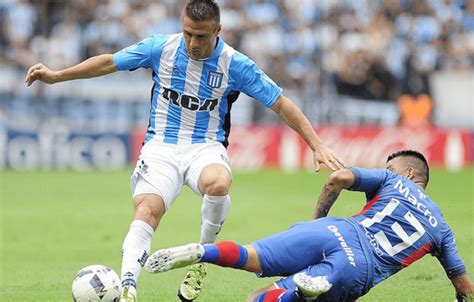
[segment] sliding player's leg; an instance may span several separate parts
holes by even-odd
[[[372,282],[373,267],[367,259],[367,255],[354,228],[347,222],[342,219],[319,219],[312,223],[306,223],[301,226],[303,229],[312,224],[320,240],[318,240],[323,249],[324,256],[308,267],[276,282],[272,288],[264,293],[260,290],[251,295],[255,301],[278,301],[282,302],[305,301],[314,301],[317,297],[318,301],[354,301],[359,297],[367,292]],[[259,253],[262,264],[263,272],[272,272],[265,267],[281,269],[276,263],[267,262]],[[310,235],[307,240],[314,240]]]
[[[329,283],[335,283],[338,290],[344,295],[349,293],[348,289],[354,288],[358,291],[363,291],[366,283],[368,267],[356,233],[352,226],[342,219],[326,218],[307,222],[297,223],[288,230],[255,242],[250,246],[245,246],[232,242],[220,242],[216,244],[193,244],[157,251],[148,260],[144,268],[151,272],[161,272],[195,263],[203,262],[255,272],[261,277],[286,276],[295,274],[309,268],[308,273],[309,278],[300,278],[301,292],[307,294],[326,291],[327,283],[324,277],[328,278]],[[334,275],[332,269],[341,265],[344,267],[337,271],[344,272],[340,280],[350,280],[345,283],[339,282],[339,277],[330,278]],[[295,282],[281,281],[279,288],[284,288],[292,291],[296,290]],[[285,298],[294,299],[296,294],[289,292],[285,294]],[[356,268],[362,271],[352,274],[350,270]],[[361,281],[354,277],[362,277]],[[345,288],[340,284],[346,284]]]
[[[214,244],[204,244],[194,243],[157,251],[150,256],[145,266],[148,271],[154,273],[161,272],[202,262],[212,263],[220,266],[236,268],[258,273],[262,276],[274,276],[291,275],[309,266],[322,260],[325,245],[331,237],[326,238],[319,236],[313,222],[297,223],[288,230],[257,241],[247,246],[232,242],[221,242]]]
[[[258,255],[254,247],[250,245],[243,245],[233,242],[226,241],[213,244],[207,244],[203,245],[198,243],[193,243],[181,246],[159,250],[151,255],[145,265],[146,270],[153,273],[157,273],[192,265],[199,263],[212,263],[223,267],[227,267],[245,270],[250,272],[261,273],[261,268]]]
[[[332,286],[329,282],[329,278],[333,279],[330,271],[319,270],[319,272],[311,272],[311,267],[303,271],[285,278],[265,288],[257,290],[250,294],[247,300],[249,302],[289,302],[314,301],[321,295],[329,291]]]

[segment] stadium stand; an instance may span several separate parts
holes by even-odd
[[[472,69],[474,65],[474,1],[455,0],[451,1],[434,0],[412,1],[403,0],[279,1],[267,1],[224,0],[219,2],[222,8],[223,36],[228,43],[251,57],[296,100],[313,121],[345,123],[364,122],[378,123],[387,118],[389,123],[397,123],[397,117],[383,113],[384,104],[396,108],[396,101],[403,94],[417,95],[421,93],[430,95],[429,75],[435,71],[449,69]],[[0,88],[2,92],[11,94],[18,98],[16,85],[9,86],[5,83],[20,82],[27,66],[39,61],[55,68],[70,66],[90,56],[102,53],[112,53],[152,34],[177,32],[181,30],[178,17],[184,1],[117,0],[47,1],[8,0],[0,2],[0,19],[2,23],[0,35],[0,63],[8,75],[1,75],[6,80]],[[127,88],[117,93],[113,91],[122,85],[105,80],[96,85],[101,85],[102,95],[85,95],[81,89],[57,91],[52,95],[38,91],[47,109],[41,111],[45,116],[67,114],[66,107],[55,108],[66,99],[79,97],[81,104],[75,109],[84,112],[72,118],[80,119],[92,107],[98,106],[95,117],[102,118],[101,112],[109,112],[95,99],[115,100],[119,103],[111,106],[130,106],[121,100],[130,101],[135,110],[123,110],[129,123],[142,122],[142,114],[137,114],[143,101]],[[372,100],[379,104],[381,116],[375,119],[356,110],[337,110],[343,102],[338,94],[350,99]],[[251,114],[251,118],[243,118],[245,122],[273,122],[277,119],[256,106],[249,110],[242,110],[241,115]],[[7,105],[2,97],[2,107],[17,112],[22,110],[16,100]],[[148,89],[149,82],[134,78],[133,86]],[[26,98],[29,103],[38,102],[37,98]],[[24,110],[35,110],[33,106],[24,106]]]

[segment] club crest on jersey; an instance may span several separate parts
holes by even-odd
[[[213,88],[217,88],[221,87],[223,74],[218,72],[210,71],[208,75],[207,84],[209,86]]]
[[[172,72],[172,76],[176,77],[180,75],[180,71],[178,66],[176,65],[174,65],[173,68]]]

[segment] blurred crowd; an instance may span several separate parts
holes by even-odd
[[[402,94],[430,94],[429,75],[436,71],[454,69],[459,70],[474,69],[474,0],[224,0],[218,0],[221,10],[222,36],[230,45],[249,56],[295,99],[301,107],[310,106],[313,101],[331,94],[345,95],[366,100],[397,101]],[[103,53],[111,53],[156,33],[172,33],[181,31],[180,17],[185,1],[166,0],[2,0],[0,4],[0,63],[15,66],[23,72],[28,66],[40,61],[55,69],[72,65],[91,56]]]

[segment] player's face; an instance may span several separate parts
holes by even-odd
[[[216,43],[216,39],[219,33],[221,28],[220,24],[216,24],[216,22],[212,20],[202,21],[194,21],[190,18],[184,15],[182,19],[183,27],[183,32],[185,40],[186,50],[189,56],[193,59],[198,60],[202,60],[207,58],[211,56],[214,50]]]

